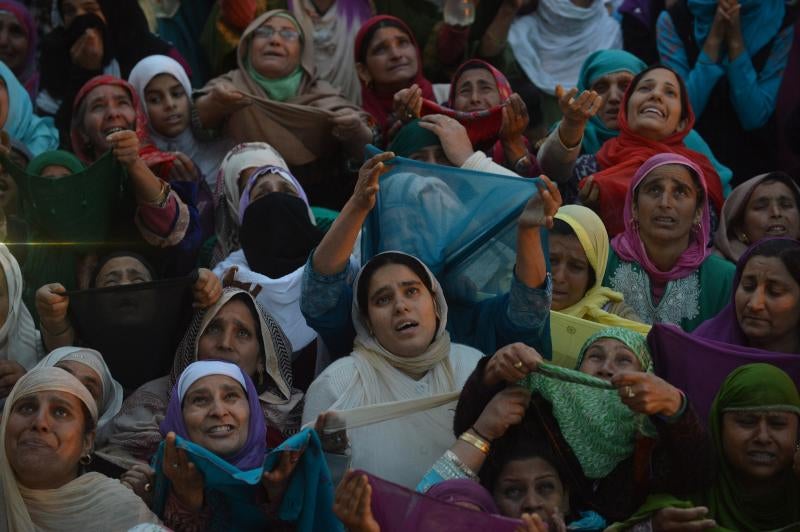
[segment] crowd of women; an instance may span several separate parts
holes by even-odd
[[[451,531],[757,531],[800,530],[800,23],[794,0],[0,0],[0,531],[156,530]]]

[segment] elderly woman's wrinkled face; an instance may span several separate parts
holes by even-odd
[[[436,333],[437,319],[433,296],[419,277],[407,266],[399,264],[388,264],[376,270],[369,281],[367,313],[369,327],[379,343],[390,352],[398,356],[411,358],[423,354],[430,345]]]
[[[246,303],[238,299],[232,299],[223,306],[209,323],[203,332],[198,342],[197,353],[197,360],[203,360],[214,359],[227,361],[236,364],[251,377],[255,377],[259,360],[261,349],[258,339],[260,332],[260,326],[253,313]]]
[[[589,374],[604,380],[610,381],[617,374],[621,372],[639,372],[643,371],[640,361],[629,347],[621,341],[611,338],[600,338],[587,348],[578,371]]]
[[[462,73],[457,82],[455,90],[454,108],[458,111],[472,112],[486,110],[498,105],[502,102],[495,78],[486,68],[472,68]]]
[[[11,408],[7,424],[4,444],[10,465],[20,483],[29,489],[53,489],[61,487],[77,477],[79,458],[91,452],[94,440],[94,432],[85,433],[86,422],[84,406],[78,398],[69,393],[54,391],[42,391],[18,399]]]
[[[755,188],[747,202],[744,214],[742,231],[749,242],[753,243],[765,237],[786,237],[796,239],[800,238],[800,208],[797,204],[796,196],[787,185],[779,181],[768,181],[760,184]]]
[[[239,382],[232,378],[224,375],[209,375],[198,380],[189,387],[183,399],[182,411],[188,434],[190,440],[223,458],[231,457],[241,450],[247,441],[250,410],[246,393]]]
[[[75,18],[91,13],[97,16],[106,23],[106,19],[98,0],[61,0],[61,12],[65,27],[69,27]]]
[[[357,68],[360,78],[367,83],[373,83],[378,86],[385,85],[407,85],[415,78],[418,70],[418,61],[417,50],[408,34],[399,28],[391,27],[385,27],[376,31],[367,47],[365,58],[365,64],[358,63]]]
[[[549,234],[549,256],[553,286],[551,310],[560,311],[577,303],[583,298],[589,288],[591,268],[584,250],[577,237],[572,235]]]
[[[596,116],[600,118],[605,126],[610,129],[615,130],[619,129],[618,115],[624,94],[628,87],[634,76],[631,72],[624,71],[606,74],[592,84],[591,89],[599,94],[603,99],[603,103]]]
[[[800,335],[800,286],[790,273],[782,260],[777,257],[754,256],[748,260],[743,270],[740,282],[735,291],[734,300],[737,317],[740,326],[751,344],[767,346],[788,338],[790,345],[796,349]]]
[[[132,284],[148,282],[153,280],[149,271],[143,263],[134,257],[128,256],[120,256],[109,260],[105,263],[96,276],[95,287],[102,288],[113,286],[122,286]]]
[[[685,127],[687,122],[681,118],[682,106],[680,84],[674,73],[668,70],[658,68],[650,71],[641,78],[629,97],[627,108],[627,118],[630,128],[636,133],[648,139],[660,141]]]
[[[634,203],[633,215],[639,224],[639,233],[644,242],[653,245],[658,242],[671,242],[689,238],[693,226],[701,220],[702,208],[698,196],[698,190],[689,169],[682,165],[670,164],[654,168],[637,187],[637,196]]]
[[[547,461],[537,457],[509,461],[503,468],[497,480],[493,490],[493,496],[501,515],[519,519],[523,513],[538,514],[545,522],[549,524],[551,512],[557,510],[562,516],[569,511],[569,494],[556,469]]]
[[[796,443],[798,439],[798,414],[785,412],[751,411],[734,411],[723,412],[721,434],[724,457],[742,481],[741,485],[750,485],[754,483],[767,483],[786,473],[791,473]]]
[[[262,197],[274,192],[280,192],[294,196],[299,197],[297,190],[292,184],[278,174],[266,174],[259,177],[253,186],[250,191],[250,201],[253,202]]]
[[[75,360],[61,360],[54,366],[64,370],[71,374],[85,386],[92,396],[97,404],[99,409],[103,403],[103,390],[101,377],[97,372],[87,365]]]
[[[170,74],[159,74],[148,83],[144,91],[144,95],[150,124],[157,133],[170,138],[177,136],[189,127],[190,121],[190,105],[189,96],[179,81]]]
[[[249,52],[250,61],[254,69],[263,76],[269,79],[278,79],[285,78],[296,70],[300,63],[302,49],[303,45],[300,40],[300,33],[292,21],[284,17],[276,16],[267,20],[259,28],[254,31]]]
[[[0,11],[0,59],[17,75],[21,74],[28,54],[29,39],[25,28],[20,22],[14,14],[9,11]]]
[[[94,150],[98,154],[105,152],[110,146],[106,139],[110,134],[123,130],[136,130],[136,112],[131,95],[126,88],[115,85],[101,85],[91,90],[84,98],[84,114],[82,118],[82,135],[84,139]]]

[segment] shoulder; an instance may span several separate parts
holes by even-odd
[[[308,390],[307,397],[312,396],[325,390],[338,394],[344,391],[349,382],[356,373],[355,359],[351,356],[347,356],[336,360],[326,367],[324,371],[313,381]]]
[[[470,375],[477,365],[480,360],[484,357],[484,354],[472,347],[462,344],[451,343],[450,360],[456,377],[463,381]]]
[[[710,254],[703,262],[701,268],[709,270],[715,275],[723,275],[731,277],[735,274],[736,267],[732,262],[716,254]]]

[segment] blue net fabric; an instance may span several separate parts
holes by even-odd
[[[516,255],[516,237],[517,219],[528,201],[537,190],[537,180],[481,172],[425,163],[398,157],[390,160],[391,169],[380,178],[380,188],[376,206],[366,221],[362,237],[362,258],[364,262],[378,253],[391,250],[399,250],[420,258],[432,271],[442,284],[449,302],[466,304],[479,302],[509,292]]]

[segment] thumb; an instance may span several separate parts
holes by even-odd
[[[558,84],[555,90],[555,94],[558,99],[561,99],[563,96],[565,91],[562,85]]]

